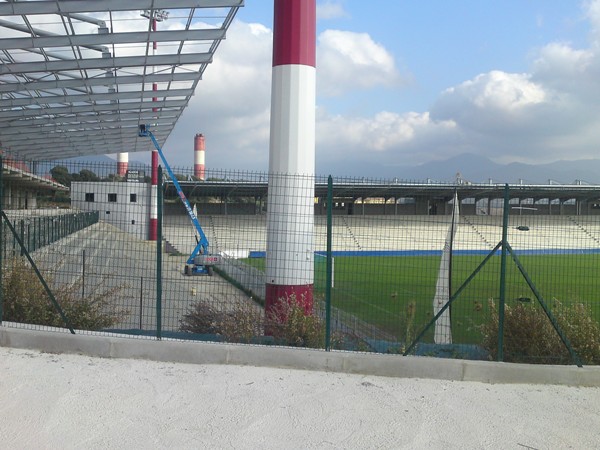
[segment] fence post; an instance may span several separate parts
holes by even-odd
[[[156,241],[157,245],[156,250],[157,254],[156,261],[156,324],[156,336],[159,341],[162,336],[162,265],[162,237],[163,189],[163,178],[162,167],[158,165],[157,207],[157,236]]]
[[[143,314],[143,277],[140,277],[140,285],[139,306],[139,329],[142,330],[143,328],[143,320],[142,322]]]
[[[0,155],[0,247],[1,245],[0,252],[0,325],[2,324],[3,318],[3,305],[4,301],[3,290],[3,258],[5,250],[4,233],[4,221],[2,218],[1,214],[3,211],[3,162],[2,155]]]
[[[84,248],[82,251],[82,299],[86,298],[85,297],[85,281],[86,269],[85,271],[86,265],[86,253]]]
[[[24,219],[21,219],[20,224],[20,236],[21,242],[25,243],[25,226]],[[25,247],[23,246],[20,251],[20,256],[23,256],[25,251]]]
[[[504,322],[506,287],[506,271],[507,249],[507,237],[509,213],[509,185],[505,183],[503,214],[502,234],[501,257],[500,280],[500,291],[498,319],[498,348],[497,361],[503,361],[503,346]]]
[[[332,177],[330,174],[328,178],[327,203],[327,243],[326,266],[326,284],[325,289],[326,311],[326,325],[325,348],[327,351],[331,351],[331,310],[332,266],[332,204],[333,192]]]

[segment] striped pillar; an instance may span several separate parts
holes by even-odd
[[[158,199],[157,195],[158,173],[158,152],[153,149],[151,156],[151,191],[149,231],[149,240],[153,241],[157,241],[158,225]],[[157,28],[157,21],[154,17],[152,20],[152,31],[155,32]],[[156,52],[157,46],[157,42],[153,41],[153,56]],[[152,90],[157,92],[157,83],[152,83]],[[157,112],[159,108],[153,107],[151,111]],[[153,97],[151,101],[155,102],[157,101],[157,97]]]
[[[205,181],[205,139],[203,134],[196,134],[194,141],[194,176],[199,179]]]
[[[282,300],[294,295],[302,304],[307,314],[311,312],[313,300],[314,259],[313,250],[315,138],[315,98],[316,0],[274,0],[274,28],[271,111],[267,232],[266,291],[265,306],[267,314]]]
[[[122,153],[118,153],[117,158],[117,175],[122,177],[126,176],[126,175],[128,168],[128,153],[124,152]]]

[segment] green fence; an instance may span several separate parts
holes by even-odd
[[[279,225],[269,230],[268,220],[267,205],[290,200],[286,197],[268,199],[268,174],[209,171],[206,181],[196,178],[188,168],[174,169],[210,244],[210,253],[220,257],[212,275],[189,276],[184,272],[189,257],[197,242],[195,230],[168,179],[159,188],[158,244],[148,240],[153,193],[147,179],[151,169],[137,165],[135,180],[115,176],[116,164],[37,163],[38,176],[52,171],[61,175],[71,192],[40,196],[37,210],[5,210],[2,231],[3,326],[66,326],[51,297],[55,298],[76,333],[122,333],[156,339],[174,338],[280,345],[515,362],[586,365],[600,363],[600,276],[600,216],[595,214],[600,188],[585,186],[572,193],[538,186],[468,185],[353,179],[302,178],[298,184],[315,183],[314,214],[310,235],[312,266],[311,272],[313,303],[309,313],[288,297],[276,314],[264,313],[266,274],[269,239],[290,240],[292,231]],[[62,215],[54,206],[68,198],[73,209]],[[53,295],[47,293],[30,263],[34,264]],[[292,258],[272,259],[271,265],[289,265]],[[284,222],[304,224],[302,216]]]

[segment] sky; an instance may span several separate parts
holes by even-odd
[[[417,165],[468,153],[486,157],[497,163],[546,163],[555,161],[600,158],[600,0],[568,1],[528,0],[462,0],[458,1],[434,0],[419,2],[412,0],[317,0],[316,174],[377,176],[381,169]],[[172,166],[192,166],[194,134],[205,134],[207,168],[263,172],[268,170],[273,6],[273,0],[246,0],[197,88],[196,93],[163,148]]]

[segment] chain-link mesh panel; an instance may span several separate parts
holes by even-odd
[[[208,171],[202,181],[189,168],[173,168],[202,230],[196,228],[171,181],[164,179],[160,246],[149,238],[153,204],[149,167],[131,165],[127,177],[115,176],[116,164],[53,162],[20,167],[29,171],[40,186],[34,197],[12,179],[4,179],[3,207],[14,234],[5,221],[1,240],[4,289],[3,322],[66,326],[48,311],[55,309],[45,297],[33,317],[24,315],[22,306],[32,300],[24,294],[10,293],[18,279],[33,292],[42,292],[23,257],[29,253],[76,327],[91,332],[118,332],[138,335],[382,352],[542,363],[571,363],[576,353],[584,364],[598,364],[600,345],[597,268],[600,256],[600,221],[591,206],[584,207],[576,200],[521,203],[525,187],[508,193],[505,222],[504,186],[489,187],[484,199],[467,197],[459,186],[344,179],[334,180],[332,202],[328,209],[325,180],[286,175],[286,186],[303,186],[269,198],[269,175],[257,173]],[[291,294],[278,297],[271,313],[265,311],[269,266],[277,274],[304,273],[298,283],[311,290],[313,302],[309,309]],[[310,234],[309,262],[290,244],[285,252],[271,251],[269,243],[299,243],[296,229]],[[313,208],[308,222],[305,211],[297,211],[292,200],[302,190]],[[326,296],[327,256],[332,258],[331,297]],[[49,175],[64,188],[41,187]],[[206,237],[208,254],[197,254],[198,242]],[[331,254],[327,255],[327,222],[332,226]],[[330,340],[325,343],[328,307]],[[282,290],[295,285],[293,280],[284,282]]]

